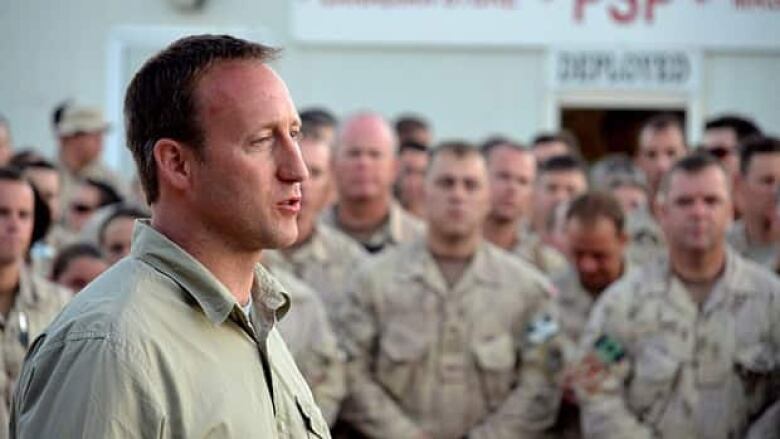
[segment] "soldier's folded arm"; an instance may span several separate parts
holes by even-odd
[[[46,344],[46,352],[38,352],[32,360],[33,364],[25,368],[14,397],[12,408],[15,413],[10,426],[10,437],[19,438],[73,437],[116,438],[164,438],[171,432],[166,428],[167,420],[156,391],[148,386],[149,381],[139,364],[140,354],[127,351],[127,346],[109,337],[91,338],[86,335],[81,339]],[[30,355],[42,344],[40,339],[31,350]]]
[[[582,423],[584,437],[589,439],[622,438],[642,439],[654,437],[652,429],[639,421],[627,406],[624,396],[625,379],[631,374],[632,362],[630,354],[626,349],[623,358],[613,364],[606,365],[592,377],[586,378],[587,384],[581,381],[574,384],[581,409]],[[626,287],[624,282],[619,281],[603,293],[593,310],[580,342],[578,367],[584,367],[589,355],[593,354],[595,344],[600,337],[607,336],[615,340],[623,340],[616,327],[621,324],[618,319],[625,319],[625,312],[621,297],[625,292],[621,289]]]
[[[371,298],[374,293],[370,280],[364,270],[352,279],[347,295],[347,301],[339,318],[342,331],[342,340],[347,358],[348,395],[342,406],[341,416],[353,426],[369,437],[378,439],[385,438],[419,438],[426,437],[425,433],[417,424],[373,378],[371,354],[377,347],[378,333],[372,308]]]
[[[468,433],[468,439],[519,439],[548,437],[547,429],[552,426],[555,421],[562,394],[560,381],[563,364],[563,356],[559,326],[544,287],[530,297],[528,310],[526,312],[524,333],[517,336],[518,348],[518,383],[501,405],[482,422]],[[538,340],[530,341],[529,336]],[[539,326],[535,329],[530,328],[535,325]]]

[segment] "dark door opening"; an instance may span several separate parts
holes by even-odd
[[[659,113],[671,113],[679,117],[685,127],[685,111],[679,108],[657,109],[646,109],[638,108],[634,109],[584,108],[561,108],[561,115],[562,127],[574,134],[579,141],[583,156],[588,162],[593,162],[608,154],[617,153],[624,153],[632,156],[636,148],[640,129],[643,123],[651,117]]]

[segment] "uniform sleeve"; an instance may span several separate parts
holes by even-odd
[[[314,372],[315,379],[310,384],[313,395],[322,412],[323,416],[330,425],[334,423],[338,414],[343,399],[346,393],[346,381],[344,356],[338,345],[337,341],[324,310],[324,306],[319,302],[313,317],[317,333],[311,358],[306,367]]]
[[[520,358],[518,374],[518,383],[498,409],[492,413],[469,433],[469,439],[537,438],[548,437],[547,430],[555,422],[562,395],[560,384],[564,363],[563,338],[546,288],[538,288],[538,292],[530,296],[530,305],[525,313],[523,333],[519,335],[517,341]],[[529,330],[535,332],[530,335]]]
[[[343,335],[342,339],[347,357],[347,374],[349,394],[344,403],[341,414],[344,419],[367,436],[378,439],[413,438],[424,434],[412,419],[408,417],[393,399],[373,377],[374,361],[373,355],[377,350],[378,336],[376,310],[372,299],[377,292],[372,283],[367,272],[363,272],[350,282],[347,295],[347,302],[339,319]]]
[[[600,368],[594,379],[586,386],[580,381],[575,381],[574,385],[580,405],[584,437],[591,439],[620,438],[653,438],[652,430],[640,422],[628,408],[624,399],[624,386],[626,377],[630,374],[632,363],[628,350],[624,350],[626,355],[620,362]],[[579,349],[578,367],[585,367],[596,341],[603,335],[619,341],[623,339],[616,329],[616,319],[620,318],[621,298],[627,294],[626,283],[620,282],[603,293],[601,300],[597,301],[582,337]]]
[[[131,356],[117,343],[106,338],[90,338],[85,333],[85,338],[66,342],[44,343],[41,337],[32,348],[25,364],[13,402],[10,426],[10,437],[24,439],[56,437],[113,438],[162,438],[171,433],[166,430],[166,419],[157,398],[148,386],[148,380],[145,373],[132,363]]]

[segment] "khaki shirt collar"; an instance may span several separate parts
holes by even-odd
[[[742,261],[740,256],[732,249],[727,246],[724,271],[720,278],[714,285],[702,307],[703,312],[707,313],[719,307],[729,297],[731,292],[740,290],[740,273],[742,269]],[[668,297],[675,306],[685,312],[695,314],[697,308],[686,289],[683,282],[674,273],[668,258],[664,258],[661,264],[662,270],[662,276],[653,276],[649,288],[650,292],[662,294],[668,291]]]
[[[196,302],[210,321],[215,324],[222,324],[239,305],[226,287],[204,266],[175,243],[153,228],[148,220],[138,220],[135,225],[131,250],[133,256],[148,264],[180,285]],[[259,302],[279,320],[289,310],[289,300],[282,288],[261,265],[257,264],[251,293],[254,300]]]
[[[443,284],[442,276],[432,254],[428,248],[426,239],[422,238],[414,241],[406,249],[406,253],[401,259],[399,275],[424,281],[430,285]],[[488,244],[483,240],[479,245],[471,263],[466,269],[461,279],[456,287],[460,287],[473,278],[478,283],[489,284],[500,283],[496,276],[502,271],[495,266],[489,254]]]
[[[322,263],[327,262],[328,259],[327,250],[323,241],[323,237],[319,230],[322,227],[328,227],[316,223],[313,232],[308,241],[305,242],[295,250],[286,254],[292,261],[309,262],[313,260]]]

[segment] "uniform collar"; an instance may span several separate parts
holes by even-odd
[[[402,255],[400,259],[399,276],[420,280],[433,287],[444,288],[445,283],[433,255],[428,248],[426,238],[421,238],[415,240],[407,246],[401,248]],[[492,284],[501,282],[496,277],[502,272],[496,265],[491,253],[490,245],[483,240],[479,245],[472,259],[455,288],[459,289],[472,283]]]
[[[148,220],[138,220],[135,225],[131,250],[133,256],[150,265],[158,271],[170,278],[184,289],[199,306],[210,321],[215,324],[222,324],[236,308],[240,311],[240,307],[227,288],[203,265],[175,243],[153,228]],[[251,294],[256,303],[261,304],[279,319],[289,310],[289,301],[281,286],[261,265],[256,264]]]
[[[327,251],[323,242],[323,234],[319,231],[323,227],[329,227],[322,224],[315,224],[312,234],[307,241],[302,244],[285,255],[285,257],[289,257],[292,261],[303,261],[308,262],[313,260],[322,263],[327,262],[328,258]]]

